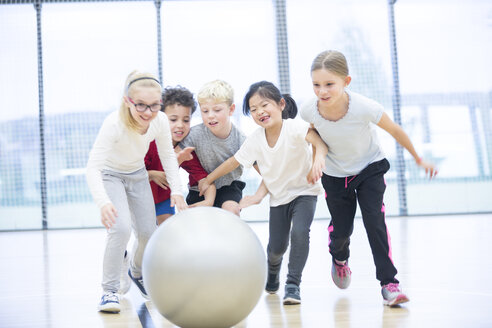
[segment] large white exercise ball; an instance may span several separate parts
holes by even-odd
[[[259,239],[249,226],[237,216],[222,209],[211,207],[198,207],[188,209],[173,216],[160,225],[147,244],[143,259],[143,277],[146,290],[155,306],[163,316],[175,325],[186,328],[231,327],[246,318],[256,305],[263,291],[266,281],[267,267],[265,253]]]

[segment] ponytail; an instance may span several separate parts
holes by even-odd
[[[295,101],[290,95],[291,94],[283,94],[282,96],[285,101],[285,107],[282,112],[282,118],[284,119],[295,118],[298,112],[298,110],[297,105]]]

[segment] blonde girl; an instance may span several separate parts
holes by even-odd
[[[176,157],[173,147],[167,116],[161,112],[161,85],[153,75],[147,73],[133,72],[127,78],[119,111],[113,112],[104,120],[90,153],[87,168],[87,179],[90,191],[101,213],[101,222],[107,229],[107,238],[103,261],[102,296],[99,306],[99,311],[116,313],[120,311],[119,297],[120,283],[120,274],[127,260],[126,249],[132,229],[136,238],[128,275],[140,290],[143,296],[147,297],[142,278],[142,259],[145,246],[156,228],[154,204],[148,176],[144,163],[144,158],[151,141],[155,139],[161,161],[167,173],[167,177],[172,191],[171,198],[171,206],[176,206],[179,211],[187,208],[182,193]]]

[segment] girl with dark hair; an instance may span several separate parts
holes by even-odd
[[[270,197],[269,241],[267,248],[268,266],[268,278],[265,290],[270,293],[276,293],[279,288],[279,274],[283,256],[289,244],[289,234],[291,246],[285,290],[284,304],[300,304],[300,288],[301,276],[309,253],[309,233],[316,206],[317,197],[322,191],[320,179],[328,149],[317,133],[301,120],[293,120],[297,113],[296,102],[287,94],[282,95],[276,86],[269,82],[262,81],[251,85],[244,99],[243,111],[246,115],[250,114],[259,128],[250,135],[235,154],[209,174],[207,178],[202,180],[199,185],[202,193],[219,177],[224,175],[241,165],[249,167],[256,163],[263,180],[255,195],[243,198],[239,204],[242,208],[259,203],[268,193]],[[315,147],[315,155],[313,160],[310,144]]]

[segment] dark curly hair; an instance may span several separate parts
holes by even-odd
[[[178,104],[182,106],[191,108],[191,113],[193,114],[197,108],[197,104],[192,94],[189,90],[184,87],[177,85],[179,86],[173,87],[167,87],[163,90],[162,95],[162,100],[163,102],[161,110],[164,112],[166,107]]]

